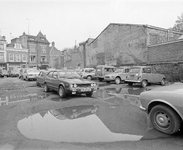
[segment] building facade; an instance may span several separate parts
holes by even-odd
[[[177,40],[182,34],[182,33],[170,31],[166,29],[161,28],[147,25],[123,24],[116,24],[112,23],[107,26],[88,46],[86,50],[87,51],[89,52],[89,56],[87,56],[86,60],[89,60],[88,65],[94,65],[94,66],[102,64],[110,64],[119,66],[123,65],[138,64],[142,64],[147,62],[147,46],[149,45],[162,43],[164,42]]]
[[[18,42],[17,42],[12,45],[7,46],[6,50],[7,54],[6,58],[7,62],[7,70],[18,70],[20,68],[25,68],[27,66],[28,62],[28,49],[22,48],[21,44]]]
[[[0,36],[0,69],[7,69],[7,66],[6,61],[7,63],[6,56],[6,41],[5,36]]]
[[[45,35],[43,35],[40,31],[37,36],[29,35],[24,32],[23,35],[19,36],[19,38],[18,38],[23,48],[28,49],[28,60],[27,62],[29,67],[40,67],[42,65],[49,65],[49,52],[47,48],[48,48],[50,43],[48,41]],[[11,45],[15,43],[17,39],[17,38],[11,40]]]
[[[48,48],[50,58],[49,61],[49,65],[51,68],[55,68],[58,69],[64,68],[64,57],[63,52],[59,50],[55,47],[55,43],[53,41],[51,47]]]

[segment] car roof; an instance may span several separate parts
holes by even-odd
[[[130,67],[133,68],[150,68],[152,66],[132,66],[134,67]]]

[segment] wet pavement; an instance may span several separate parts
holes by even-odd
[[[25,136],[30,139],[37,139],[46,141],[59,142],[73,142],[86,143],[103,142],[126,141],[134,141],[154,139],[163,138],[170,138],[171,136],[166,135],[157,131],[152,128],[146,113],[139,108],[140,104],[138,97],[140,93],[147,90],[142,88],[115,88],[112,87],[108,88],[100,89],[96,94],[95,92],[94,98],[108,102],[113,105],[76,105],[69,107],[63,107],[58,109],[54,109],[47,111],[37,113],[27,117],[23,119],[18,122],[17,126],[20,132]],[[54,96],[54,100],[59,100],[58,96]],[[128,96],[131,95],[132,97]]]

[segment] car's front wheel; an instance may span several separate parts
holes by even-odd
[[[88,75],[90,76],[87,76],[87,80],[92,80],[92,76]]]
[[[173,134],[177,132],[180,128],[181,123],[180,118],[176,112],[174,110],[167,106],[163,105],[157,105],[153,107],[150,112],[150,119],[154,128],[164,133],[169,134]]]
[[[146,87],[148,82],[146,80],[142,80],[141,85],[144,89]]]
[[[160,83],[163,87],[165,84],[165,79],[162,79]]]
[[[44,92],[49,92],[49,89],[46,83],[44,85]]]
[[[116,84],[120,84],[121,82],[121,81],[120,77],[116,77],[115,82]]]
[[[59,86],[58,93],[61,98],[63,98],[67,95],[66,94],[65,90],[63,86]]]

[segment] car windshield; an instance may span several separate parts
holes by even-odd
[[[132,73],[139,73],[140,69],[141,68],[131,68],[129,72]]]
[[[59,78],[68,78],[69,79],[80,78],[80,76],[77,72],[67,71],[63,72],[65,71],[60,71],[59,74]]]

